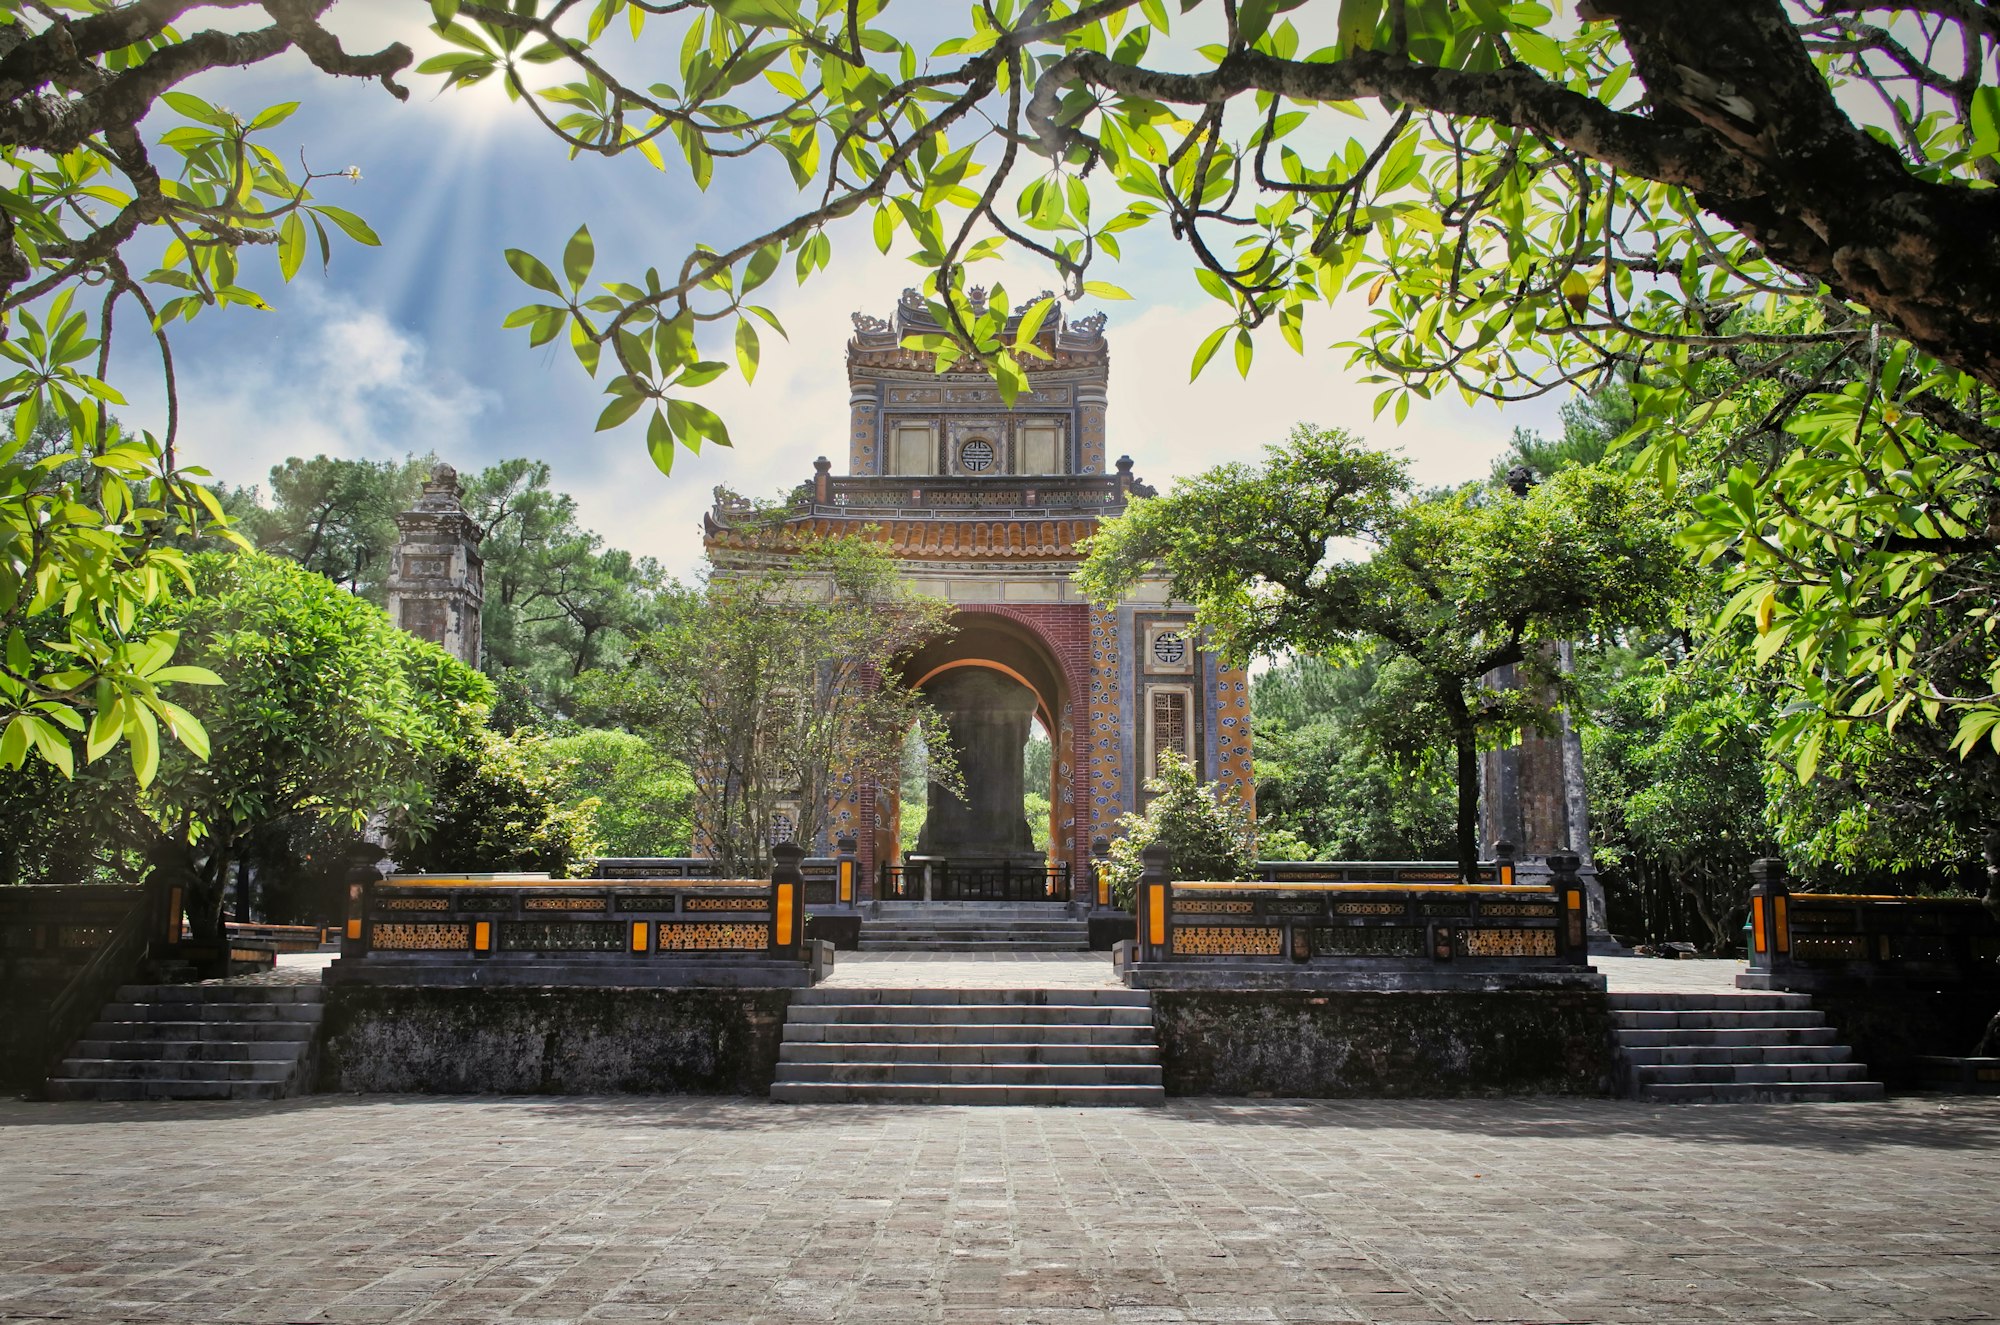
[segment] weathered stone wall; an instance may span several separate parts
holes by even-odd
[[[1989,1020],[2000,1010],[2000,983],[1917,986],[1883,982],[1872,985],[1812,992],[1813,1005],[1838,1029],[1840,1041],[1852,1047],[1855,1059],[1868,1065],[1870,1079],[1882,1081],[1890,1090],[1914,1088],[1922,1084],[1922,1074],[1915,1060],[1923,1055],[1962,1056],[1970,1054],[1979,1041]]]
[[[1396,993],[1154,991],[1155,1015],[1169,1095],[1332,1097],[1502,1096],[1547,1094],[1606,1095],[1614,1091],[1615,1051],[1608,1003],[1603,993],[1560,991]]]
[[[318,1088],[323,1091],[438,1093],[573,1094],[609,1093],[767,1095],[774,1074],[790,991],[781,989],[455,988],[337,986],[329,991],[322,1031]]]

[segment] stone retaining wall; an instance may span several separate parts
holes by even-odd
[[[1154,1011],[1169,1096],[1380,1097],[1610,1095],[1615,1087],[1615,1049],[1606,995],[1588,991],[1538,991],[1413,993],[1155,990]]]
[[[322,1031],[318,1088],[323,1091],[433,1093],[589,1094],[593,1093],[766,1095],[775,1072],[789,989],[473,988],[336,986],[329,989]]]

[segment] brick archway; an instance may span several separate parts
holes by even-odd
[[[1087,721],[1089,608],[1084,605],[963,605],[954,616],[955,635],[916,652],[902,664],[904,680],[919,685],[950,669],[983,666],[1012,676],[1036,694],[1040,718],[1051,743],[1051,854],[1076,869],[1089,858],[1090,817],[1080,809],[1090,804]],[[869,819],[875,826],[863,848],[863,867],[872,873],[879,861],[890,859],[895,843],[874,839],[895,827],[878,814]]]

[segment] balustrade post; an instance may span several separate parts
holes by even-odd
[[[835,898],[836,904],[845,909],[853,909],[858,901],[858,840],[852,836],[840,836],[836,842],[836,879]]]
[[[1141,850],[1142,869],[1138,887],[1138,913],[1137,934],[1141,961],[1165,960],[1170,949],[1171,911],[1171,865],[1169,849],[1162,845],[1151,845]]]
[[[1765,857],[1754,860],[1749,867],[1752,938],[1749,960],[1751,970],[1775,975],[1791,966],[1791,939],[1789,925],[1789,891],[1784,863],[1781,859]]]
[[[1515,861],[1517,849],[1514,843],[1503,839],[1493,843],[1492,850],[1496,868],[1497,881],[1503,886],[1512,886],[1515,881]]]
[[[341,946],[341,957],[365,958],[369,951],[369,922],[373,911],[375,889],[383,877],[378,865],[382,856],[381,847],[363,842],[350,849],[347,856],[347,915]]]
[[[1100,835],[1092,838],[1090,844],[1090,866],[1089,883],[1091,900],[1090,905],[1097,909],[1109,909],[1112,904],[1109,865],[1110,844],[1107,838]]]
[[[806,852],[795,842],[782,842],[772,847],[773,863],[771,875],[771,956],[783,959],[804,960],[803,874],[799,866]]]
[[[1546,858],[1551,874],[1550,883],[1556,894],[1558,917],[1556,948],[1560,959],[1569,965],[1582,966],[1588,962],[1586,901],[1580,876],[1581,858],[1574,853],[1556,852]],[[1496,856],[1498,847],[1511,844],[1496,844]],[[1503,867],[1511,873],[1511,865]]]

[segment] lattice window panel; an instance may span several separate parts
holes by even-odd
[[[1317,927],[1312,930],[1312,944],[1315,955],[1340,956],[1425,956],[1425,931],[1419,928],[1403,926],[1390,927],[1384,926],[1356,927]]]
[[[1193,756],[1190,706],[1188,692],[1178,689],[1155,688],[1151,693],[1151,726],[1153,750],[1152,773],[1156,777],[1162,772],[1164,755],[1171,751],[1192,762]]]
[[[621,952],[626,950],[629,938],[626,926],[620,922],[548,921],[544,922],[504,922],[499,925],[500,948],[511,951],[566,951]]]
[[[794,841],[797,829],[797,820],[794,814],[787,810],[779,809],[772,814],[767,831],[767,842],[773,845]]]
[[[697,896],[687,898],[683,909],[690,912],[721,912],[764,911],[768,909],[768,898],[760,896],[754,897],[724,897]]]
[[[1309,918],[1324,915],[1324,905],[1320,900],[1314,900],[1272,900],[1265,903],[1266,915],[1296,918]]]
[[[449,900],[443,897],[385,897],[376,899],[375,904],[377,909],[387,911],[446,911],[450,909]]]
[[[1171,948],[1176,954],[1213,955],[1275,956],[1281,954],[1283,931],[1276,927],[1250,926],[1189,926],[1177,925],[1172,929]]]
[[[1254,912],[1254,903],[1246,899],[1176,899],[1172,907],[1176,914],[1249,915]]]
[[[1334,913],[1341,915],[1368,916],[1383,916],[1402,915],[1405,909],[1404,904],[1395,902],[1339,902],[1334,904]]]
[[[532,896],[524,900],[523,909],[527,911],[582,912],[601,912],[604,908],[604,899],[595,897],[560,897]]]
[[[1504,903],[1483,903],[1480,909],[1482,917],[1505,918],[1553,918],[1556,914],[1555,906],[1542,904]]]
[[[770,931],[767,925],[759,923],[716,922],[661,922],[657,928],[657,951],[762,951],[770,945]]]
[[[1554,957],[1556,953],[1555,932],[1549,929],[1469,929],[1459,929],[1457,936],[1458,949],[1461,955],[1472,957]]]
[[[470,925],[465,923],[449,924],[378,923],[371,926],[370,947],[380,950],[446,951],[465,951],[470,949]]]
[[[460,893],[456,900],[457,909],[461,911],[478,912],[511,912],[517,899],[514,895],[500,893]]]

